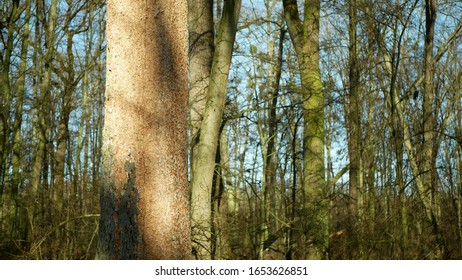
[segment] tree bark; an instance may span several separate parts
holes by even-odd
[[[13,142],[12,173],[12,187],[19,190],[21,183],[21,178],[20,169],[22,164],[21,159],[21,130],[23,106],[24,96],[26,95],[25,88],[27,60],[27,53],[29,45],[29,39],[30,29],[29,22],[31,14],[31,0],[27,0],[25,4],[26,4],[26,15],[25,19],[24,32],[22,37],[21,58],[19,69],[18,87],[18,91],[17,96],[15,107],[15,115],[13,129]]]
[[[57,212],[62,212],[63,208],[65,196],[65,168],[66,154],[68,147],[67,143],[69,138],[69,122],[71,110],[72,110],[71,99],[75,89],[75,79],[73,47],[73,42],[74,32],[69,30],[65,30],[67,39],[67,66],[65,70],[67,73],[66,77],[61,77],[64,88],[62,92],[61,100],[62,104],[59,119],[58,132],[56,137],[57,143],[56,153],[55,178],[54,201]],[[70,16],[70,11],[68,11],[66,16]],[[69,22],[72,19],[68,18]]]
[[[103,173],[101,193],[101,213],[97,259],[189,259],[191,255],[187,166],[187,76],[187,8],[186,1],[157,1],[153,0],[129,2],[120,0],[107,1],[107,73],[105,107],[105,123],[103,157]]]
[[[361,152],[362,136],[361,120],[360,87],[360,75],[358,51],[357,30],[357,22],[358,6],[356,0],[350,0],[348,4],[349,8],[349,22],[348,26],[349,38],[349,81],[348,104],[347,110],[348,114],[346,121],[348,125],[348,150],[350,163],[349,172],[349,201],[350,221],[349,225],[352,229],[348,232],[353,235],[349,245],[357,248],[360,255],[355,257],[360,257],[362,248],[361,241],[362,240],[361,233],[362,228],[361,221],[361,215],[360,210],[362,190],[362,182],[361,178],[362,174],[362,156]]]
[[[325,178],[324,155],[324,100],[319,64],[320,56],[319,47],[320,0],[305,0],[304,7],[304,21],[300,19],[296,0],[283,0],[285,20],[297,55],[303,93],[303,111],[304,121],[303,144],[303,171],[304,207],[306,218],[303,228],[306,245],[305,259],[328,259],[329,235],[329,215],[328,190]]]
[[[213,181],[213,175],[215,168],[215,160],[219,134],[224,108],[228,78],[239,13],[241,4],[241,0],[230,0],[225,3],[216,41],[216,46],[213,61],[209,86],[208,87],[205,111],[201,125],[200,135],[194,167],[191,176],[191,207],[192,236],[195,251],[199,259],[209,259],[211,255],[211,196]]]
[[[423,131],[422,160],[420,172],[425,190],[422,197],[430,207],[428,217],[431,224],[436,239],[438,251],[437,252],[437,257],[442,258],[446,252],[444,241],[442,237],[439,223],[438,196],[436,164],[436,135],[437,125],[434,101],[435,97],[434,88],[435,62],[433,55],[434,41],[434,32],[436,20],[436,12],[437,0],[425,0],[425,22],[426,28],[425,32],[424,53],[424,66],[423,115],[422,123]]]
[[[57,16],[57,0],[52,0],[47,22],[46,38],[45,42],[46,50],[43,61],[44,61],[43,79],[40,85],[40,96],[37,96],[36,106],[38,106],[37,119],[37,143],[35,159],[32,171],[32,191],[34,195],[38,192],[44,164],[44,160],[46,155],[46,147],[47,131],[48,131],[46,118],[49,111],[50,94],[52,66],[52,62],[54,53],[55,32],[55,28]],[[38,6],[42,9],[45,7]]]
[[[12,90],[10,80],[10,74],[11,60],[14,49],[14,42],[15,38],[14,34],[16,29],[15,22],[22,11],[19,10],[19,0],[14,0],[11,5],[11,11],[8,15],[6,22],[7,26],[7,40],[3,42],[3,48],[1,56],[2,66],[2,70],[0,79],[2,88],[2,92],[0,98],[0,176],[0,202],[3,194],[4,187],[9,185],[7,177],[8,177],[9,162],[8,157],[10,149],[11,149],[9,141],[10,137],[10,117]],[[15,206],[16,205],[17,187],[13,185],[11,189],[11,200]],[[13,209],[17,208],[13,205]]]
[[[188,20],[189,42],[189,133],[190,167],[190,182],[194,181],[193,177],[197,168],[198,146],[201,126],[204,115],[207,96],[207,92],[210,79],[212,63],[214,52],[214,33],[213,10],[213,1],[207,0],[201,0],[197,1],[188,1]],[[194,218],[192,221],[192,240],[200,239],[203,233],[199,229],[202,225],[196,225]],[[196,205],[195,197],[196,197],[194,188],[192,188],[192,205]],[[194,207],[191,209],[193,217],[197,210]],[[207,196],[207,193],[198,194],[198,197],[205,196]],[[201,201],[196,203],[206,203],[206,197]],[[212,203],[210,195],[208,203]],[[207,252],[210,256],[212,252]]]
[[[195,169],[195,159],[197,156],[197,145],[199,141],[201,124],[205,108],[207,90],[210,78],[214,49],[214,33],[213,10],[213,1],[206,0],[188,1],[188,21],[189,43],[189,115],[190,163],[191,169]]]
[[[270,212],[276,213],[276,184],[277,158],[276,149],[277,127],[278,122],[277,117],[277,110],[278,98],[280,87],[280,81],[282,72],[283,50],[283,46],[285,30],[281,29],[277,43],[276,51],[277,50],[276,56],[274,52],[276,38],[272,38],[273,34],[268,36],[269,58],[274,64],[270,69],[267,90],[268,91],[266,105],[269,109],[267,113],[266,122],[264,126],[267,127],[266,137],[261,138],[266,140],[266,145],[263,157],[264,165],[262,187],[263,199],[261,207],[261,229],[262,233],[260,237],[260,259],[264,259],[264,252],[267,248],[263,247],[268,237],[269,233],[277,228],[275,224],[270,222]],[[271,34],[270,19],[271,11],[267,6],[268,34]]]

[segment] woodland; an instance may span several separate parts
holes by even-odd
[[[462,259],[462,1],[450,0],[156,0],[140,1],[106,0],[3,0],[0,9],[0,259],[32,260],[151,259],[283,260],[302,259]]]

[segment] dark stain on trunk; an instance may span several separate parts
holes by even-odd
[[[136,168],[135,163],[126,161],[125,163],[126,181],[122,188],[115,186],[114,178],[108,178],[101,191],[101,216],[99,230],[99,235],[106,237],[100,239],[98,245],[98,251],[105,253],[97,255],[97,259],[138,259],[142,258],[140,248],[142,240],[137,218],[140,212],[138,207],[139,197],[139,193],[136,184]]]

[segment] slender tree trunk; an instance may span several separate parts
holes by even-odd
[[[210,79],[212,63],[214,52],[214,33],[213,10],[213,1],[207,0],[200,0],[198,1],[188,1],[188,20],[189,42],[189,128],[190,182],[194,181],[193,177],[197,168],[198,146],[200,135],[200,130],[204,114],[208,87]],[[192,223],[192,240],[201,239],[203,232],[200,224],[195,222],[193,218]],[[194,193],[192,195],[191,205],[196,205]],[[203,193],[203,201],[197,203],[205,203],[207,193]],[[193,217],[196,212],[195,206],[191,209]],[[209,205],[211,202],[211,197],[209,197]]]
[[[207,90],[206,105],[200,131],[200,134],[195,161],[191,176],[191,210],[192,214],[191,219],[193,232],[192,237],[195,251],[199,259],[209,259],[211,256],[211,196],[215,163],[219,133],[224,109],[225,97],[232,54],[241,2],[241,0],[230,0],[225,2],[222,18],[220,22],[213,61],[209,86]]]
[[[374,150],[377,137],[374,133],[374,108],[376,97],[374,93],[375,85],[371,78],[374,77],[374,65],[375,49],[378,42],[372,38],[374,38],[375,30],[376,28],[371,18],[367,17],[365,24],[366,31],[369,35],[367,41],[367,56],[369,59],[369,63],[365,66],[367,70],[365,72],[366,79],[368,80],[366,89],[367,95],[366,99],[367,115],[367,121],[365,124],[365,133],[363,153],[365,155],[363,159],[365,170],[364,169],[365,179],[365,185],[368,189],[364,191],[367,193],[367,211],[365,208],[364,222],[366,223],[365,227],[369,236],[373,236],[375,229],[375,211],[376,207],[375,190],[375,169],[376,165],[375,160],[377,152]],[[364,8],[364,12],[368,15],[371,14],[371,8],[372,2],[366,3],[362,0],[359,1],[359,5]]]
[[[9,185],[8,175],[9,163],[8,157],[11,150],[10,139],[10,134],[11,130],[10,126],[10,116],[12,93],[10,79],[10,74],[11,60],[14,50],[15,30],[16,28],[15,23],[20,12],[19,9],[19,0],[14,0],[11,6],[11,12],[8,14],[6,22],[7,26],[7,36],[6,42],[3,40],[2,67],[2,71],[0,81],[1,81],[3,90],[0,97],[0,168],[0,202],[4,191],[4,187],[11,187],[10,197],[13,215],[16,216],[17,196],[17,186]]]
[[[457,184],[457,214],[458,228],[458,232],[459,248],[462,248],[462,143],[459,142],[458,145],[457,149],[458,163],[458,172],[459,174]],[[458,121],[459,131],[462,131],[462,125]]]
[[[349,177],[349,187],[350,201],[349,206],[351,214],[357,219],[358,209],[359,170],[360,160],[360,143],[361,137],[359,93],[360,72],[359,69],[357,38],[357,6],[355,0],[351,0],[349,3],[349,23],[348,27],[349,35],[349,96],[348,101],[349,101],[347,110],[348,114],[347,123],[348,121],[348,141],[350,162]]]
[[[267,240],[269,231],[270,232],[276,231],[276,225],[270,222],[270,211],[274,216],[277,212],[276,207],[276,178],[277,166],[276,157],[277,119],[277,108],[280,85],[280,81],[282,70],[282,66],[283,44],[285,31],[281,29],[278,40],[276,57],[274,54],[274,38],[269,38],[269,43],[270,53],[269,57],[275,64],[270,70],[268,89],[268,108],[267,127],[266,156],[262,159],[265,161],[264,168],[263,180],[262,184],[263,188],[263,196],[261,216],[262,226],[262,230],[260,246],[260,259],[264,259],[265,240]],[[270,27],[268,25],[268,33],[271,34]],[[268,16],[268,23],[270,20],[270,13]]]
[[[31,14],[31,0],[26,0],[26,13],[23,37],[22,36],[21,59],[19,69],[18,88],[17,97],[15,107],[15,115],[13,129],[13,148],[12,167],[13,165],[12,174],[12,187],[18,189],[20,188],[22,178],[21,177],[20,169],[22,164],[21,149],[21,129],[23,110],[23,104],[25,93],[26,70],[27,64],[27,53],[29,45],[29,39],[30,29],[29,22]]]
[[[54,201],[56,209],[60,213],[63,209],[65,194],[65,169],[66,153],[68,148],[69,130],[69,122],[70,114],[72,109],[71,102],[72,95],[75,89],[74,55],[73,54],[73,42],[74,32],[66,29],[67,45],[67,66],[66,68],[67,76],[63,79],[64,89],[62,93],[62,105],[59,120],[57,139],[55,174],[55,180]],[[66,15],[70,16],[70,10]]]
[[[396,159],[396,165],[395,170],[396,174],[395,181],[395,185],[398,186],[399,207],[400,221],[400,241],[401,259],[406,259],[408,236],[407,204],[407,200],[405,190],[405,181],[403,169],[404,167],[404,159],[403,138],[402,125],[398,124],[399,120],[397,116],[394,113],[392,117],[393,125],[392,129],[394,137],[393,136],[394,151]]]
[[[85,146],[84,155],[84,162],[88,162],[88,149],[89,127],[88,119],[90,115],[89,97],[90,83],[90,74],[92,69],[88,69],[93,58],[91,57],[92,51],[91,47],[86,51],[85,56],[84,65],[88,68],[82,71],[84,71],[82,79],[82,93],[81,114],[78,132],[75,162],[74,169],[74,174],[73,187],[76,193],[80,213],[84,213],[84,194],[87,187],[87,172],[88,164],[84,166],[83,170],[81,169],[82,161],[81,162],[82,152]],[[89,31],[84,39],[86,44],[89,46],[93,46],[93,37],[94,33],[93,22],[95,5],[90,2],[87,6],[88,19],[87,23],[89,27]]]
[[[189,42],[189,111],[190,166],[193,171],[196,167],[195,160],[197,156],[197,146],[200,136],[200,129],[205,107],[208,86],[210,78],[214,48],[214,33],[213,10],[213,1],[207,0],[190,1],[188,3],[188,20]]]
[[[424,81],[423,104],[423,116],[422,120],[423,136],[421,174],[425,190],[422,197],[430,207],[428,210],[429,219],[432,225],[438,248],[437,257],[442,258],[446,253],[445,245],[443,240],[439,223],[438,204],[437,200],[438,194],[436,168],[436,133],[437,127],[434,102],[435,97],[434,90],[435,61],[433,56],[434,42],[434,33],[436,18],[436,12],[437,0],[426,0],[425,5],[426,25],[424,51]]]
[[[96,112],[96,113],[92,120],[90,113],[86,119],[86,136],[84,142],[84,152],[83,173],[84,181],[82,185],[86,187],[85,182],[91,178],[91,181],[88,188],[84,188],[84,197],[87,192],[92,196],[100,196],[99,192],[101,184],[102,164],[101,165],[103,140],[103,106],[99,106],[104,102],[104,94],[99,94],[94,98],[90,99],[89,112]],[[91,79],[92,88],[94,88],[94,92],[104,92],[104,85],[102,81],[98,79]],[[103,66],[105,62],[102,57],[97,58],[96,76],[100,77],[104,75],[103,71],[105,70]],[[91,214],[99,208],[89,202],[87,209],[91,209]],[[106,25],[105,17],[101,19],[101,25],[100,29],[104,29]],[[97,46],[102,46],[104,39],[101,35]]]
[[[455,134],[458,139],[456,139],[457,143],[456,151],[457,159],[457,169],[458,173],[456,185],[457,185],[456,192],[457,214],[458,230],[458,234],[459,248],[462,248],[462,112],[461,114],[462,106],[461,98],[462,96],[462,90],[458,89],[460,90],[456,93],[455,112],[456,110],[455,117]]]
[[[52,0],[47,22],[46,37],[45,45],[46,49],[45,55],[43,60],[44,62],[43,78],[40,87],[40,96],[37,96],[38,115],[37,118],[37,144],[34,164],[32,171],[32,191],[35,195],[39,190],[40,180],[44,166],[46,147],[47,131],[48,131],[46,119],[48,116],[46,115],[49,110],[50,90],[52,66],[52,61],[54,52],[55,32],[55,27],[57,15],[57,0]],[[39,5],[37,9],[44,9],[44,7]]]
[[[299,180],[297,174],[298,176],[298,159],[297,154],[299,149],[298,138],[298,134],[299,118],[293,125],[292,139],[291,144],[291,156],[292,160],[291,173],[292,180],[289,194],[290,194],[289,202],[291,206],[289,211],[290,223],[295,224],[296,217],[297,203],[297,188]],[[305,248],[296,248],[296,231],[299,230],[292,226],[293,227],[289,227],[287,234],[287,246],[288,248],[285,257],[286,260],[296,259],[300,254],[299,250]]]
[[[19,77],[17,83],[17,96],[15,104],[15,110],[14,121],[12,129],[13,138],[12,145],[12,167],[11,188],[16,208],[21,211],[19,216],[16,217],[18,220],[17,224],[19,224],[18,229],[20,235],[19,238],[26,241],[30,241],[31,234],[30,231],[30,221],[32,221],[32,212],[33,206],[30,206],[33,200],[22,201],[18,195],[22,185],[22,173],[20,172],[22,165],[21,136],[21,130],[23,115],[23,109],[24,97],[26,94],[25,88],[26,88],[27,55],[29,44],[30,27],[29,23],[31,15],[31,1],[27,0],[25,4],[26,13],[25,18],[24,32],[22,36],[22,42],[19,69]]]
[[[303,111],[304,121],[303,144],[303,185],[305,198],[304,207],[307,220],[304,224],[304,236],[306,244],[305,259],[328,259],[329,237],[329,213],[328,190],[325,178],[324,155],[324,100],[319,64],[320,56],[319,47],[320,0],[306,0],[304,4],[304,18],[303,23],[299,16],[296,0],[283,0],[285,19],[298,59],[303,95]]]
[[[361,145],[362,141],[360,91],[360,75],[358,51],[357,28],[357,20],[358,6],[356,0],[349,1],[349,22],[348,26],[349,38],[349,82],[348,105],[347,109],[348,115],[347,121],[348,125],[348,150],[350,162],[349,175],[349,208],[351,220],[349,224],[350,228],[350,237],[353,238],[349,244],[358,250],[348,250],[351,252],[358,251],[359,255],[353,257],[362,258],[362,237],[361,230],[362,230],[360,205],[362,200],[362,187],[361,182],[362,170],[361,166],[362,162]]]
[[[222,130],[219,143],[220,147],[221,169],[224,188],[224,195],[226,198],[226,204],[222,205],[220,210],[222,222],[221,233],[221,259],[233,259],[232,250],[233,245],[236,242],[238,229],[236,225],[238,208],[237,189],[232,183],[230,169],[230,163],[227,128]]]
[[[108,42],[104,145],[103,152],[103,176],[101,192],[101,213],[97,259],[189,259],[191,255],[187,166],[187,17],[187,8],[186,1],[140,1],[130,2],[119,0],[115,0],[107,2],[107,38]]]

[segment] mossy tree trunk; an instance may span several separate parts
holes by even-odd
[[[219,134],[221,127],[228,81],[228,77],[237,27],[237,23],[241,4],[241,0],[230,0],[225,2],[216,40],[215,50],[207,93],[205,109],[201,124],[199,141],[197,145],[197,153],[193,161],[193,167],[191,171],[191,219],[193,230],[193,236],[194,248],[198,258],[203,259],[207,259],[211,258],[211,198],[213,183],[213,179]]]
[[[13,145],[12,166],[12,184],[13,188],[18,189],[21,187],[21,173],[20,171],[22,163],[21,140],[21,127],[23,116],[23,107],[26,85],[27,56],[29,45],[30,26],[29,22],[31,15],[31,1],[29,0],[25,2],[26,8],[26,13],[23,37],[22,41],[20,63],[19,68],[18,89],[15,107],[15,113],[13,129],[13,140],[12,147]]]
[[[211,70],[214,52],[214,32],[213,9],[213,1],[205,0],[190,0],[188,3],[188,20],[189,42],[189,134],[190,168],[190,182],[194,181],[193,177],[197,167],[198,146],[201,126],[204,115],[208,87],[210,80]],[[200,221],[192,220],[192,238],[193,242],[200,242],[204,235],[203,226]],[[194,193],[201,190],[192,189],[192,205],[207,204],[211,205],[211,197],[206,198],[207,193],[199,194]],[[192,207],[192,217],[196,216],[198,208]],[[200,255],[209,255],[211,252],[200,252]],[[195,201],[194,197],[203,198],[199,201]],[[200,247],[200,243],[199,245],[194,247]]]
[[[325,178],[324,153],[324,99],[319,64],[320,59],[319,40],[320,0],[304,0],[304,16],[302,21],[299,14],[296,0],[283,0],[285,20],[297,55],[303,94],[303,111],[304,121],[303,144],[303,179],[305,220],[303,224],[303,229],[305,241],[305,259],[323,259],[328,258],[329,236],[328,230],[329,226],[329,215],[328,190]]]
[[[189,43],[189,118],[190,148],[190,160],[191,168],[194,168],[195,160],[197,153],[197,145],[199,141],[200,128],[204,112],[208,85],[210,78],[214,49],[213,2],[208,0],[200,0],[192,1],[188,1],[188,21]]]

